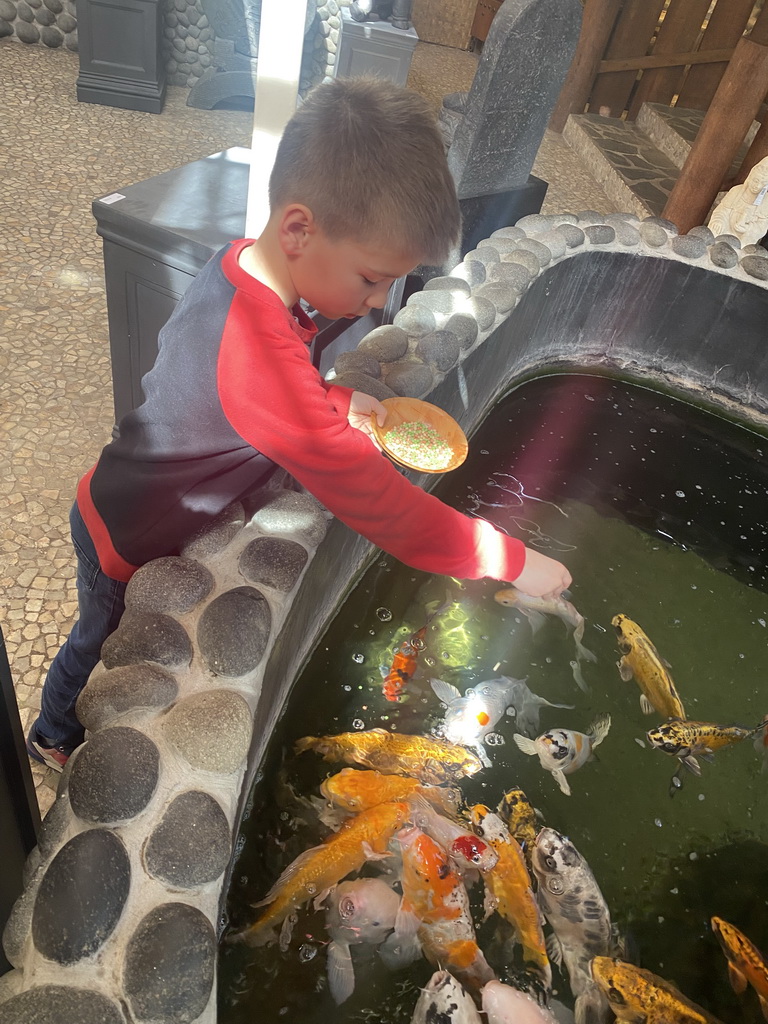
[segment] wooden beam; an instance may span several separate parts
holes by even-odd
[[[768,91],[768,47],[751,41],[748,37],[742,37],[737,44],[731,59],[663,212],[664,217],[674,222],[682,234],[692,227],[703,223],[733,160],[734,156],[743,140]]]
[[[601,61],[598,66],[598,73],[670,67],[681,67],[718,62],[728,61],[733,53],[733,48],[704,51],[694,51],[685,53],[655,54],[647,56],[630,57],[619,59]]]
[[[621,7],[621,0],[586,0],[579,39],[574,57],[549,123],[549,128],[558,133],[562,132],[568,117],[572,113],[581,113],[585,106],[600,64],[600,59],[605,51]]]

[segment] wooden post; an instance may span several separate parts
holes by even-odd
[[[749,148],[739,169],[729,187],[743,183],[754,166],[768,155],[768,116],[765,116]]]
[[[674,222],[682,234],[692,227],[703,223],[718,192],[720,184],[726,175],[731,163],[768,91],[768,48],[743,36],[738,42],[731,59],[663,212],[664,217]]]
[[[549,123],[549,129],[562,133],[569,114],[582,112],[587,101],[601,60],[608,43],[621,7],[621,0],[586,0],[580,34],[575,55]]]

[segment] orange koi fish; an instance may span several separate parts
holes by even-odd
[[[483,871],[486,890],[485,908],[487,917],[495,910],[512,925],[523,950],[524,961],[532,965],[547,988],[551,988],[552,974],[546,949],[541,912],[532,888],[531,880],[522,850],[498,814],[492,812],[487,806],[479,804],[470,808],[470,818],[475,831],[498,855],[497,863],[491,869]]]
[[[449,971],[466,987],[476,991],[495,977],[476,941],[467,892],[462,881],[444,850],[433,840],[418,828],[411,826],[400,831],[397,836],[403,855],[402,883],[403,899],[395,925],[394,942],[404,947],[417,938],[427,959],[433,964]]]
[[[319,737],[307,736],[298,740],[295,745],[296,754],[313,749],[328,761],[341,761],[360,764],[387,774],[411,775],[423,782],[437,785],[475,774],[483,768],[482,763],[476,755],[464,747],[426,736],[390,732],[380,727],[369,730]]]
[[[403,776],[386,775],[374,770],[363,770],[352,768],[346,768],[324,780],[320,788],[322,795],[336,806],[353,813],[358,813],[385,802],[404,801],[410,796],[419,795],[449,814],[456,814],[461,802],[461,792],[455,788],[422,785],[417,779]]]
[[[743,993],[748,984],[753,987],[759,999],[763,1017],[768,1021],[768,963],[757,948],[737,927],[714,915],[711,919],[711,926],[719,941],[728,963],[728,974],[732,987],[737,994]]]
[[[398,702],[403,700],[406,687],[416,671],[419,655],[426,646],[425,639],[428,627],[434,618],[448,609],[452,602],[449,595],[445,602],[433,611],[428,617],[424,625],[409,638],[401,643],[395,651],[392,663],[388,671],[382,665],[382,692],[386,700],[392,702]]]
[[[280,937],[281,948],[287,948],[292,927],[291,916],[298,907],[309,899],[321,900],[330,889],[351,872],[358,871],[367,860],[388,857],[387,846],[393,835],[408,819],[410,811],[406,803],[392,802],[375,806],[344,823],[338,832],[331,835],[320,845],[304,851],[285,869],[264,898],[252,906],[268,908],[257,921],[242,931],[233,935],[230,941],[242,941],[251,946],[264,945],[273,939],[273,928],[284,922]]]

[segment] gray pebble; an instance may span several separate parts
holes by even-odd
[[[707,250],[707,244],[703,238],[690,235],[674,235],[671,240],[671,249],[678,255],[691,259],[699,258],[705,255]]]
[[[417,338],[433,332],[437,327],[436,317],[433,311],[423,306],[415,305],[409,305],[398,311],[394,318],[394,325],[404,331],[408,336]],[[395,358],[400,359],[407,349],[407,338],[406,345]],[[472,264],[472,266],[479,266],[483,268],[483,281],[485,274],[485,270],[483,264]]]
[[[744,245],[741,251],[743,255],[750,255],[754,254],[764,256],[766,255],[766,249],[759,243]]]
[[[604,215],[594,210],[587,209],[577,213],[577,218],[578,222],[581,226],[598,225],[606,223]]]
[[[606,224],[585,225],[584,230],[585,234],[590,243],[594,245],[609,244],[615,241],[616,233],[614,228]]]
[[[374,378],[380,378],[381,374],[380,363],[372,354],[357,349],[342,353],[335,359],[334,368],[338,376],[350,371],[357,371]]]
[[[448,291],[455,295],[468,296],[471,291],[469,284],[460,278],[449,276],[431,278],[424,286],[424,291],[429,291],[433,290],[442,291]]]
[[[518,226],[506,226],[494,231],[491,236],[491,239],[508,239],[516,241],[526,237],[526,233]]]
[[[388,398],[394,397],[393,393],[381,379],[377,379],[359,371],[350,371],[336,377],[332,383],[340,386],[349,388],[371,396],[379,401],[383,401]],[[381,374],[381,367],[377,362],[377,368]]]
[[[233,691],[221,689],[196,693],[177,702],[162,720],[162,726],[165,737],[189,764],[204,771],[230,775],[242,765],[248,753],[252,732],[252,716],[247,703],[241,695]]]
[[[386,375],[386,383],[398,396],[420,398],[431,390],[434,380],[431,369],[423,363],[412,360],[408,360],[398,363],[392,364]]]
[[[476,260],[486,265],[486,269],[490,265],[499,261],[499,253],[496,249],[489,245],[482,245],[465,254],[464,260]]]
[[[496,318],[496,309],[493,303],[489,300],[478,296],[475,294],[463,303],[461,311],[473,317],[481,331],[489,330],[495,322]]]
[[[445,373],[455,365],[458,360],[460,349],[458,338],[450,332],[440,330],[422,338],[417,342],[416,351],[417,355],[426,362],[434,364],[440,372]]]
[[[663,246],[667,243],[669,237],[663,227],[655,223],[643,222],[640,227],[640,234],[642,239],[647,245],[657,248]]]
[[[125,1024],[125,1018],[120,1008],[96,990],[59,985],[43,984],[28,989],[15,995],[0,1006],[0,1024],[60,1024],[65,1021],[81,1024]]]
[[[734,267],[738,264],[739,258],[737,251],[731,245],[724,241],[717,241],[709,247],[709,256],[712,263],[719,268],[730,269]]]
[[[606,223],[614,227],[618,225],[629,223],[631,225],[637,226],[640,222],[640,218],[632,213],[621,212],[619,213],[615,213],[607,214],[604,219]]]
[[[762,281],[768,280],[768,258],[754,254],[748,254],[743,257],[740,262],[741,268],[750,276]]]
[[[399,359],[406,352],[408,344],[408,334],[400,327],[393,324],[382,326],[373,330],[361,340],[357,350],[373,356],[379,362],[390,362]]]
[[[537,236],[550,230],[552,226],[550,218],[548,216],[540,214],[531,214],[523,217],[517,221],[515,226],[523,230],[528,237]]]
[[[210,571],[197,561],[183,556],[166,556],[152,561],[139,568],[127,585],[125,596],[126,608],[136,612],[164,612],[168,614],[182,614],[191,610],[211,592],[214,586],[214,579]]]
[[[568,213],[559,213],[551,216],[552,224],[552,228],[565,224],[569,224],[576,225],[578,222],[578,218],[576,214]]]
[[[268,537],[259,537],[249,542],[241,554],[238,565],[241,575],[250,583],[267,586],[285,593],[292,590],[308,561],[308,555],[304,546],[295,541],[286,538]]]
[[[706,245],[711,245],[714,241],[714,235],[708,226],[699,225],[691,228],[686,235],[700,238],[704,241]]]
[[[492,267],[488,279],[490,283],[503,282],[510,284],[521,292],[527,288],[534,276],[529,269],[516,262],[505,262]],[[565,250],[565,244],[563,241],[563,250]]]
[[[506,253],[514,251],[518,248],[517,243],[521,239],[514,239],[503,237],[492,237],[482,244],[495,249],[501,257]]]
[[[263,657],[269,638],[272,622],[271,606],[258,588],[243,586],[231,589],[221,594],[208,604],[200,617],[197,628],[197,638],[200,651],[205,663],[214,674],[235,677],[240,677],[255,669]]]
[[[444,327],[443,331],[453,334],[456,338],[462,351],[470,348],[477,338],[479,331],[478,324],[474,317],[466,313],[457,313],[449,318]]]
[[[586,237],[583,230],[575,224],[567,223],[562,223],[554,230],[562,236],[568,248],[575,248],[584,244]]]
[[[190,558],[204,560],[224,549],[245,525],[245,514],[241,502],[235,502],[226,508],[207,526],[187,541],[182,548],[182,554]]]
[[[640,234],[637,228],[631,224],[626,222],[616,221],[612,226],[616,233],[616,239],[619,244],[629,247],[634,247],[639,245],[641,240]]]
[[[510,311],[514,307],[520,296],[519,290],[508,284],[503,282],[496,282],[483,284],[477,291],[478,298],[483,298],[490,301],[499,314],[504,314]]]
[[[641,224],[654,224],[664,229],[669,235],[675,235],[679,233],[676,225],[671,221],[661,217],[651,216],[643,219]]]
[[[567,246],[562,234],[554,230],[550,230],[538,236],[538,240],[548,248],[551,254],[552,259],[561,259],[565,254]]]
[[[486,268],[484,264],[477,260],[465,260],[459,266],[452,271],[452,276],[457,276],[465,280],[472,288],[484,282],[486,278]]]
[[[415,306],[428,309],[437,314],[450,315],[457,310],[464,296],[454,296],[451,292],[442,290],[434,291],[419,291],[410,296],[407,301],[407,307]]]
[[[540,273],[541,268],[541,264],[537,255],[527,250],[519,250],[504,255],[502,262],[507,263],[516,263],[524,267],[534,277]]]
[[[535,256],[539,263],[540,267],[546,267],[551,261],[552,255],[548,247],[541,242],[535,239],[523,239],[518,244],[518,251],[526,251]]]
[[[714,238],[714,243],[722,242],[726,243],[735,249],[741,249],[741,242],[736,236],[729,234],[720,234]]]

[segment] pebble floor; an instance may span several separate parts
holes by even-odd
[[[204,111],[186,107],[187,89],[171,87],[161,116],[77,102],[74,88],[79,69],[76,53],[4,40],[0,43],[0,80],[3,84],[0,126],[0,515],[0,617],[24,730],[36,718],[46,668],[68,633],[76,615],[75,568],[67,519],[77,481],[110,437],[113,416],[107,316],[101,248],[90,202],[128,185],[224,149],[250,145],[251,115],[240,111]],[[560,137],[547,132],[533,171],[551,183],[543,213],[591,208],[607,214],[616,208]],[[475,55],[420,42],[416,48],[408,84],[438,106],[442,94],[470,87],[478,59]],[[35,764],[32,769],[41,815],[54,800],[58,774]]]

